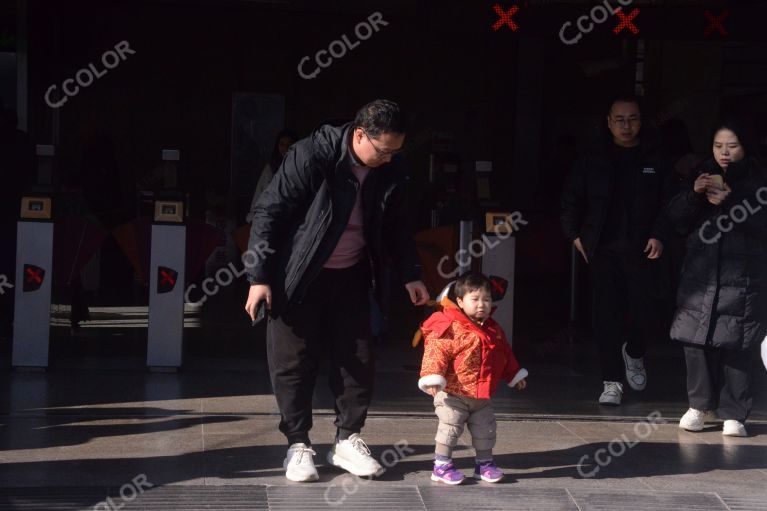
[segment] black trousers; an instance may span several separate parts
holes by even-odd
[[[303,299],[275,319],[270,318],[267,328],[267,354],[273,390],[281,413],[280,430],[286,435],[289,445],[298,442],[310,444],[309,432],[312,427],[312,401],[320,360],[326,353],[330,359],[329,385],[335,399],[336,424],[339,439],[347,438],[354,433],[359,433],[364,425],[373,390],[374,374],[374,354],[370,331],[370,307],[369,303],[370,273],[369,263],[364,261],[348,269],[324,269],[308,288]]]
[[[752,407],[753,401],[750,391],[750,382],[756,353],[755,350],[733,350],[685,344],[684,348],[687,370],[687,386],[689,403],[692,408],[704,411],[715,411],[722,420],[737,420],[743,422],[747,419]]]
[[[623,381],[625,372],[621,349],[624,342],[628,342],[627,351],[632,358],[639,358],[644,356],[649,338],[657,331],[657,310],[652,297],[653,286],[657,285],[657,275],[653,261],[648,259],[639,251],[616,251],[598,250],[589,264],[592,293],[592,320],[593,334],[598,348],[603,381]]]

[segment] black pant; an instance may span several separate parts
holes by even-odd
[[[750,382],[755,355],[755,350],[733,350],[684,344],[684,348],[687,370],[687,386],[689,403],[692,408],[704,411],[715,411],[722,420],[737,420],[744,423],[751,410],[753,401],[750,391]]]
[[[351,434],[360,432],[364,424],[372,395],[374,378],[374,356],[370,330],[369,292],[370,286],[370,269],[366,260],[351,268],[338,270],[324,269],[308,288],[303,300],[289,308],[278,318],[269,320],[267,331],[267,353],[273,389],[281,414],[280,430],[286,435],[289,444],[300,442],[310,444],[309,433],[312,426],[312,399],[320,358],[327,353],[331,362],[329,384],[335,399],[336,424],[339,439],[348,438]]]
[[[644,357],[648,340],[656,331],[657,314],[652,298],[652,286],[656,285],[654,263],[639,251],[616,251],[598,250],[589,264],[592,293],[592,323],[594,337],[598,347],[603,381],[622,381],[624,376],[624,366],[621,350],[623,343],[627,342],[627,353],[634,358]],[[628,331],[626,323],[628,318]]]

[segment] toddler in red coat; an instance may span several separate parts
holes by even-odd
[[[478,273],[470,273],[460,277],[453,287],[456,303],[447,298],[441,300],[443,310],[433,313],[420,327],[425,340],[424,353],[418,385],[425,392],[433,396],[435,409],[439,422],[436,438],[435,461],[431,480],[453,485],[461,484],[465,477],[456,469],[452,459],[452,451],[467,424],[476,454],[474,477],[489,482],[499,482],[504,474],[493,462],[492,453],[496,438],[496,421],[490,398],[502,380],[522,391],[526,386],[527,370],[520,367],[499,324],[492,319],[492,284],[488,278]]]

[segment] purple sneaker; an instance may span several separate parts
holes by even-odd
[[[487,482],[494,483],[498,482],[504,478],[504,473],[491,461],[483,461],[485,462],[476,463],[475,466],[474,479],[480,479]]]
[[[440,465],[435,464],[431,477],[431,480],[437,482],[442,482],[451,485],[458,485],[462,483],[464,479],[464,475],[455,468],[454,463],[450,462],[446,464]]]

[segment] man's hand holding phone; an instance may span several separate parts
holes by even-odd
[[[252,284],[250,287],[247,300],[245,307],[245,311],[249,315],[254,326],[265,317],[266,309],[271,310],[272,295],[270,286],[265,284]]]

